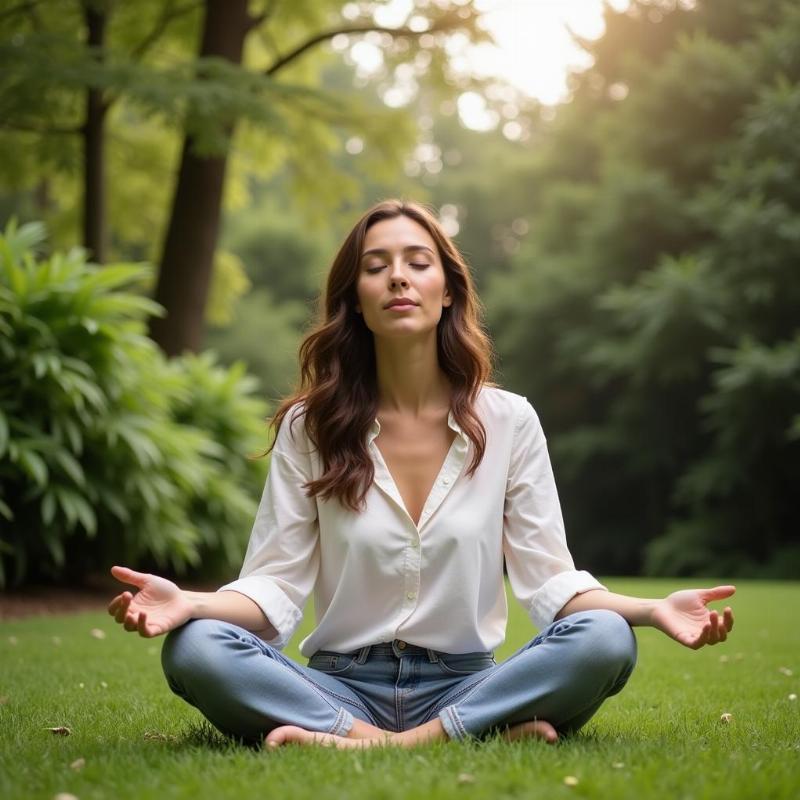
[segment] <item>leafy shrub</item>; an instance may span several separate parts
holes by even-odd
[[[75,577],[118,560],[180,572],[201,566],[205,574],[228,572],[239,564],[267,464],[247,457],[263,449],[265,405],[253,396],[255,385],[239,364],[227,370],[216,365],[212,355],[188,356],[168,362],[144,333],[144,318],[162,310],[154,302],[130,290],[150,278],[148,266],[120,265],[99,268],[86,262],[84,253],[78,249],[37,260],[34,253],[46,236],[41,224],[10,225],[0,239],[0,585],[27,579]]]

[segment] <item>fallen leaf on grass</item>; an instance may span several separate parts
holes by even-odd
[[[791,701],[796,701],[797,699],[797,694],[793,693],[792,693],[788,695],[788,699]],[[2,699],[0,699],[0,702],[2,702]]]
[[[106,689],[104,688],[108,688],[108,686],[107,682],[103,681],[100,682],[100,687]]]
[[[93,628],[90,632],[91,636],[97,639],[106,639],[106,633],[102,630],[97,628]]]
[[[720,721],[725,724],[729,724],[732,720],[733,719],[733,715],[729,713],[725,712],[727,713],[723,713],[720,717]]]
[[[82,756],[74,761],[70,764],[70,768],[76,771],[81,770],[85,765],[85,760]]]
[[[65,726],[58,726],[54,727],[48,727],[44,730],[49,730],[55,735],[60,735],[67,736],[72,734],[71,728]]]
[[[624,762],[612,762],[612,767],[616,769],[621,769],[625,766]]]
[[[467,773],[460,773],[457,777],[457,783],[462,785],[465,784],[471,784],[475,782],[475,778],[474,775]]]
[[[778,671],[782,674],[788,677],[792,676],[793,674],[792,670],[784,666],[780,667],[779,667]]]
[[[18,644],[18,640],[16,636],[8,636],[8,641],[10,645],[14,645]]]
[[[59,793],[53,796],[53,800],[78,800],[78,797],[70,793]]]
[[[9,700],[8,696],[2,695],[4,696],[0,696],[0,705],[2,705],[6,704]]]
[[[579,782],[578,778],[574,776],[569,775],[564,777],[563,783],[568,786],[576,786]]]
[[[729,662],[729,656],[724,654],[720,655],[719,659],[720,663],[725,663]]]

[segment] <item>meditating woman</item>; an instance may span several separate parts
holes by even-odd
[[[227,735],[272,746],[292,742],[350,747],[409,745],[440,739],[534,736],[551,742],[580,728],[627,681],[637,658],[632,626],[651,625],[691,649],[724,641],[734,622],[730,607],[721,616],[706,603],[733,595],[734,586],[678,591],[663,599],[640,599],[610,592],[586,571],[576,570],[569,552],[544,433],[528,399],[497,387],[491,379],[491,345],[482,327],[480,306],[467,265],[432,213],[416,203],[391,200],[376,204],[355,224],[332,263],[319,322],[300,347],[300,388],[277,409],[270,468],[239,579],[211,593],[184,591],[164,578],[113,566],[112,574],[140,591],[118,594],[108,610],[125,629],[149,637],[167,633],[161,658],[169,686]],[[507,619],[503,566],[505,560],[511,590],[540,632],[502,664],[492,654],[504,639]],[[299,646],[308,663],[305,667],[280,652],[296,630],[312,591],[317,625]]]

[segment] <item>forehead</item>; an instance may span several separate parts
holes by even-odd
[[[437,255],[436,243],[428,231],[420,224],[406,216],[399,216],[393,218],[382,220],[371,226],[365,237],[363,251],[375,249],[382,249],[390,252],[416,246],[428,248]]]

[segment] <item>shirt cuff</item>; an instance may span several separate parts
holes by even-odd
[[[263,576],[249,576],[236,580],[221,587],[216,591],[235,591],[248,597],[259,606],[267,619],[278,632],[278,637],[263,640],[277,649],[285,647],[303,617],[302,612],[270,578]]]
[[[608,590],[605,586],[600,583],[587,571],[576,571],[572,570],[556,574],[551,578],[534,594],[529,613],[534,624],[539,630],[543,630],[554,620],[555,616],[571,598],[577,594],[594,589]]]

